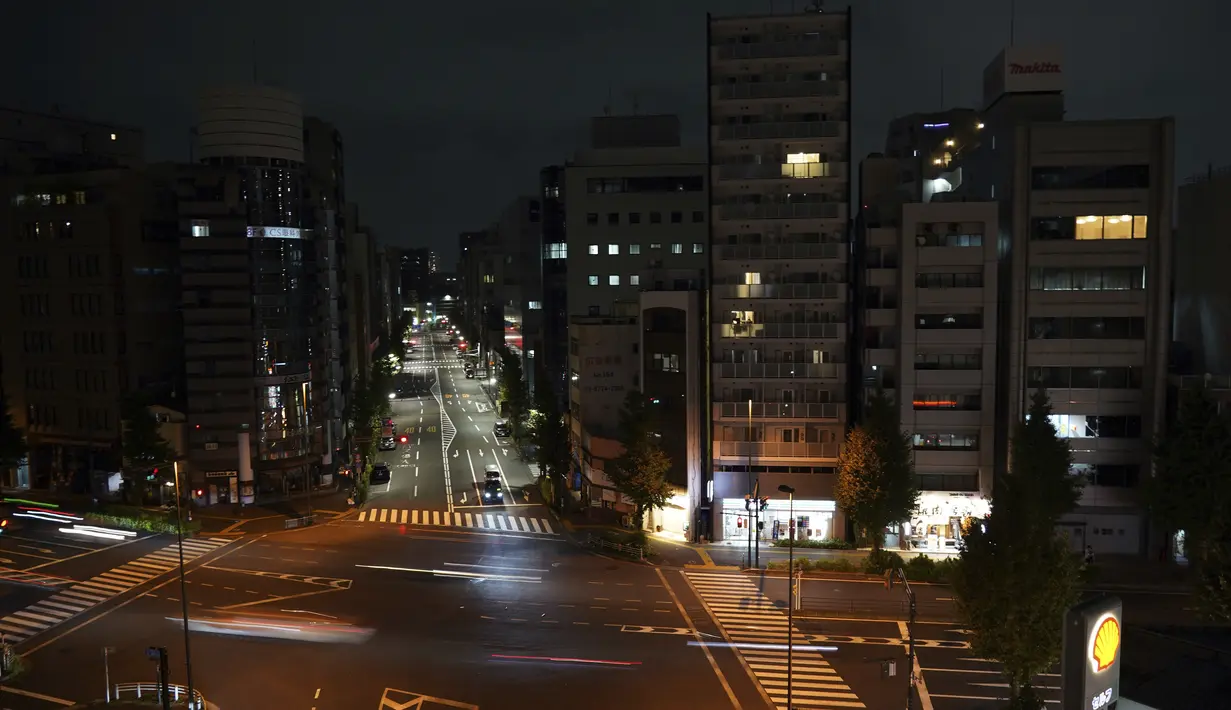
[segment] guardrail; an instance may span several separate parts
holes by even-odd
[[[315,515],[307,515],[288,519],[284,523],[284,529],[292,529],[309,526],[315,524]]]
[[[587,544],[592,547],[604,550],[616,552],[631,557],[633,557],[639,561],[643,561],[645,552],[641,546],[630,544],[615,543],[589,534]]]
[[[153,702],[160,700],[163,687],[158,683],[127,683],[114,685],[113,699],[118,700],[125,698],[149,699]],[[188,693],[186,686],[176,685],[167,685],[166,690],[171,696],[172,702],[187,701]],[[190,710],[205,710],[213,706],[207,703],[199,691],[193,690],[193,702],[189,704]]]
[[[910,613],[909,604],[906,600],[878,600],[831,598],[802,596],[797,614],[807,616],[838,616],[852,618],[895,621],[908,619]],[[921,601],[917,604],[916,612],[917,618],[938,621],[958,621],[957,610],[951,602]]]

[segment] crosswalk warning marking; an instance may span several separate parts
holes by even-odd
[[[452,527],[537,535],[558,535],[548,518],[501,514],[418,510],[379,508],[359,511],[356,522],[369,523],[407,524],[422,526]]]

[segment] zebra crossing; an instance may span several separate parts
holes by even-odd
[[[803,634],[798,634],[790,667],[793,679],[792,697],[788,699],[786,692],[788,669],[786,638],[788,622],[785,612],[762,594],[754,580],[742,575],[685,571],[684,575],[736,648],[766,694],[779,710],[819,708],[866,708],[864,704],[819,652],[807,650]]]
[[[548,518],[525,517],[502,514],[458,512],[451,512],[439,510],[420,510],[375,508],[359,512],[357,520],[364,523],[384,523],[444,527],[458,527],[492,531],[525,533],[549,535],[558,535]]]
[[[0,635],[7,643],[20,643],[129,590],[177,568],[180,562],[177,544],[172,544],[161,549],[84,581],[74,583],[49,597],[0,619]],[[199,538],[183,541],[183,559],[186,564],[233,541],[225,539]]]

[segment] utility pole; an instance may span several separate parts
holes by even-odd
[[[886,571],[885,576],[885,585],[887,590],[891,590],[896,576],[900,580],[905,590],[908,599],[909,613],[907,631],[908,629],[908,644],[909,682],[907,690],[907,710],[913,710],[914,704],[914,688],[917,681],[915,673],[916,651],[914,632],[914,626],[916,621],[917,611],[916,599],[908,580],[902,568],[894,568]]]
[[[795,604],[794,573],[793,560],[795,521],[793,510],[793,498],[795,491],[793,487],[783,484],[778,487],[780,492],[787,493],[789,497],[789,530],[788,575],[787,580],[788,586],[787,671],[787,710],[791,710],[792,703],[793,677],[793,612]]]
[[[157,685],[159,700],[163,710],[171,710],[171,696],[169,682],[168,651],[163,647],[148,647],[146,652],[149,659],[157,663],[158,680]]]
[[[178,461],[174,461],[173,466],[175,481],[175,486],[177,521],[177,540],[179,559],[179,577],[181,592],[182,619],[184,626],[184,641],[186,676],[189,706],[191,707],[194,697],[190,648],[190,637],[188,605],[184,564],[183,539],[183,520],[178,467]]]

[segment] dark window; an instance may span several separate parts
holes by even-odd
[[[607,214],[607,222],[609,226],[617,226],[620,224],[619,213],[613,212]]]
[[[641,214],[637,212],[631,212],[628,216],[628,220],[629,224],[639,224],[641,221]]]
[[[1038,167],[1032,169],[1032,189],[1039,190],[1101,189],[1136,189],[1149,187],[1149,167],[1145,165],[1129,165],[1123,166]]]
[[[1141,387],[1142,381],[1141,367],[1031,367],[1028,373],[1028,386],[1032,388],[1040,386],[1049,389],[1065,389],[1069,388],[1088,389],[1136,389]]]
[[[1095,464],[1088,467],[1087,477],[1090,484],[1103,486],[1128,488],[1135,487],[1139,478],[1139,466],[1132,464]]]
[[[952,232],[948,233],[929,233],[917,235],[917,245],[921,247],[981,247],[983,243],[983,235],[978,233],[961,233]]]
[[[703,223],[705,220],[705,215],[704,211],[692,211],[692,222],[697,223]]]
[[[1041,317],[1029,319],[1030,339],[1114,339],[1139,340],[1144,338],[1144,318],[1140,317]]]
[[[683,216],[682,212],[676,211],[670,212],[671,223],[676,224],[683,222]]]
[[[972,273],[922,273],[916,274],[916,286],[920,288],[977,288],[983,286],[983,272],[974,272]]]
[[[982,313],[959,313],[957,314],[916,314],[916,329],[977,329],[982,327]]]
[[[662,214],[659,212],[650,212],[649,215],[650,219],[649,220],[651,224],[658,224],[662,223]]]
[[[1145,286],[1145,267],[1066,268],[1033,267],[1030,271],[1030,289],[1048,291],[1112,291],[1143,290]]]
[[[915,370],[976,370],[981,369],[981,356],[977,354],[951,354],[917,353],[915,360]]]
[[[1033,218],[1031,222],[1031,239],[1036,240],[1074,240],[1076,236],[1075,231],[1075,217],[1043,217],[1041,218]]]
[[[587,192],[592,194],[615,193],[652,193],[675,192],[701,192],[704,188],[704,176],[696,175],[694,176],[666,176],[611,178],[591,178],[587,180]]]
[[[598,223],[598,213],[587,213],[586,218],[587,225],[592,226],[596,226]]]
[[[978,434],[972,434],[936,433],[926,434],[915,433],[913,437],[913,447],[917,449],[942,449],[975,450],[979,449]]]

